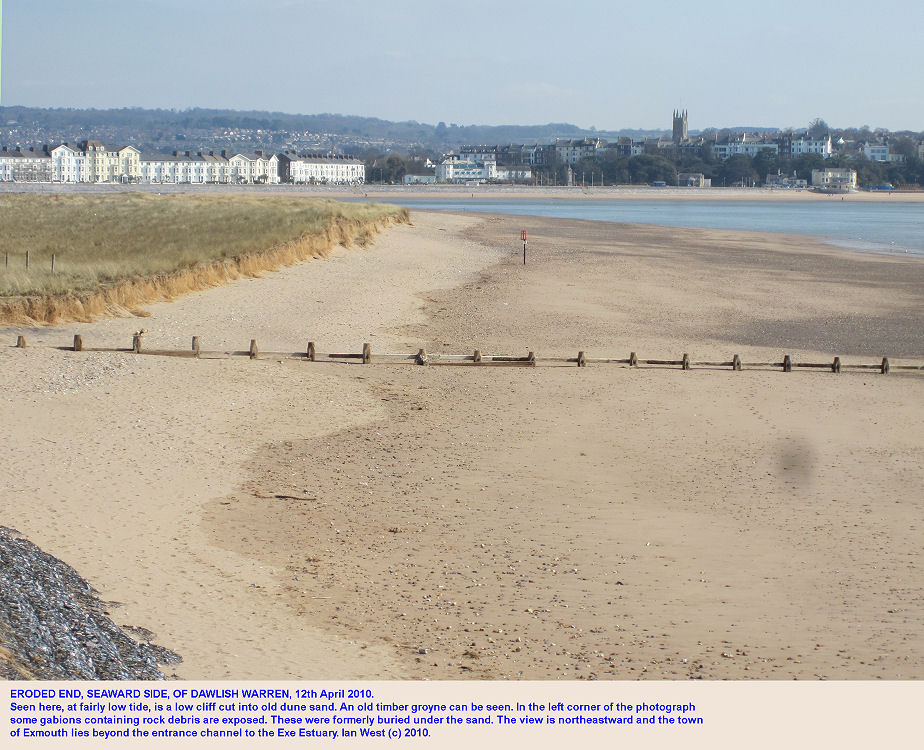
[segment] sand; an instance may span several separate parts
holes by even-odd
[[[788,351],[796,358],[924,363],[924,263],[842,252],[804,238],[530,218],[530,263],[523,268],[517,239],[522,218],[416,212],[413,226],[390,228],[374,245],[149,308],[151,317],[1,333],[11,345],[23,331],[30,349],[0,348],[0,437],[8,458],[0,487],[0,520],[70,564],[99,588],[117,622],[142,626],[186,660],[175,671],[182,678],[619,679],[905,679],[922,677],[921,515],[924,376],[904,374],[636,369],[622,367],[460,368],[235,360],[185,360],[56,350],[81,332],[86,346],[126,345],[142,324],[150,348],[187,346],[194,334],[209,348],[298,350],[314,339],[321,350],[428,351],[613,356],[773,359]]]
[[[440,200],[470,198],[501,200],[597,200],[746,201],[827,201],[924,203],[924,191],[857,191],[845,195],[820,193],[811,189],[745,188],[725,188],[653,187],[646,185],[595,186],[590,184],[589,175],[584,185],[560,186],[536,186],[495,184],[471,185],[434,184],[430,185],[364,185],[360,190],[369,197],[384,201],[398,197],[416,200]],[[356,193],[357,188],[308,188],[323,192],[336,191]]]
[[[134,185],[19,183],[0,183],[0,192],[89,193],[149,192],[161,194],[246,194],[324,197],[339,200],[373,199],[383,202],[399,200],[447,200],[469,198],[488,200],[534,200],[601,201],[623,200],[716,201],[830,201],[924,203],[924,190],[880,191],[859,190],[846,195],[818,193],[812,189],[744,188],[722,188],[652,187],[648,185],[591,186],[588,178],[584,185],[562,186],[495,184],[467,185],[436,184],[424,185],[390,185],[369,183],[360,186],[264,185],[246,185],[138,184]]]

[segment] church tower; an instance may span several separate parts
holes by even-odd
[[[688,119],[686,110],[680,111],[675,110],[673,114],[673,131],[672,136],[673,142],[678,144],[688,140]]]

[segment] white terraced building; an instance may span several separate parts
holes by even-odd
[[[263,151],[258,151],[252,154],[238,153],[228,159],[229,163],[231,182],[238,183],[271,184],[276,184],[280,183],[279,174],[279,158],[274,154],[269,156]]]
[[[50,150],[51,164],[51,181],[66,183],[120,183],[137,181],[140,177],[140,152],[134,146],[106,146],[97,141],[85,141],[75,145],[67,143],[61,144]]]
[[[238,153],[229,157],[227,153],[175,151],[171,154],[141,153],[133,146],[116,147],[104,145],[97,141],[85,141],[78,144],[64,143],[49,149],[23,151],[3,149],[0,153],[0,181],[36,181],[66,183],[120,183],[143,182],[161,184],[279,183],[279,157],[260,151],[250,154]]]
[[[66,143],[53,148],[50,153],[51,157],[51,179],[55,182],[71,183],[86,182],[86,160],[85,153],[80,149]]]
[[[278,154],[278,177],[280,181],[298,184],[337,184],[356,185],[365,183],[365,166],[362,161],[348,156],[297,155],[289,152]]]
[[[736,155],[744,155],[753,157],[762,152],[769,152],[775,154],[779,153],[779,145],[774,142],[767,142],[758,137],[746,134],[742,134],[728,138],[722,142],[717,142],[712,145],[714,155],[724,160]]]
[[[793,138],[791,142],[790,154],[793,158],[807,154],[816,154],[821,156],[826,159],[833,155],[831,135],[826,135],[819,138],[814,138],[807,135],[797,138]]]
[[[226,183],[230,181],[227,159],[216,157],[206,156],[200,153],[193,154],[189,152],[174,152],[170,154],[148,154],[141,157],[141,180],[146,183],[165,184],[202,184],[211,182]]]
[[[23,150],[4,147],[0,153],[0,182],[46,182],[51,180],[51,158],[49,152],[43,149],[36,150],[32,149]]]
[[[239,153],[229,157],[224,150],[221,154],[197,152],[175,152],[171,154],[148,154],[141,157],[141,181],[151,183],[184,184],[217,184],[240,183],[275,184],[279,182],[277,155],[267,156],[262,150],[251,155]]]

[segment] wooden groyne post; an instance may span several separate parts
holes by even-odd
[[[837,374],[849,371],[871,371],[887,374],[898,371],[924,373],[924,364],[892,364],[887,356],[876,363],[855,364],[843,362],[841,357],[836,356],[826,361],[794,361],[792,355],[786,354],[781,361],[744,362],[737,353],[730,361],[693,361],[688,353],[684,352],[680,360],[640,359],[635,352],[631,352],[628,359],[588,357],[585,350],[579,350],[576,357],[539,356],[532,350],[525,356],[493,355],[485,356],[480,349],[475,348],[472,354],[430,353],[421,347],[416,354],[378,354],[376,363],[413,363],[419,365],[470,365],[516,367],[535,367],[540,365],[575,364],[580,367],[602,364],[619,364],[634,367],[644,366],[677,367],[683,370],[698,368],[748,370],[763,368],[789,373],[798,370],[821,370]],[[101,347],[85,348],[81,334],[73,334],[73,344],[55,348],[78,352],[130,352],[160,356],[201,358],[201,338],[193,335],[191,350],[155,349],[142,350],[142,338],[147,329],[141,329],[133,335],[131,349]],[[264,358],[317,361],[316,342],[308,342],[307,351],[291,352],[264,352]],[[361,353],[329,353],[321,356],[326,360],[357,360],[364,364],[372,364],[372,346],[368,342],[363,345]],[[260,355],[256,339],[250,339],[250,350],[227,352],[206,352],[209,358],[247,356],[259,360]],[[15,347],[24,350],[27,346],[25,334],[18,334]]]

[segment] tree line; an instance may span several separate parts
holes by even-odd
[[[669,151],[626,157],[603,150],[603,155],[583,160],[571,166],[571,179],[576,184],[636,185],[663,182],[667,185],[678,185],[680,173],[701,173],[712,181],[713,187],[762,186],[769,175],[781,175],[811,181],[812,170],[835,167],[844,167],[856,170],[860,187],[870,187],[887,183],[894,185],[924,185],[924,164],[913,151],[904,155],[904,162],[884,163],[837,155],[825,159],[815,154],[802,155],[796,158],[782,157],[771,152],[762,152],[754,156],[736,155],[724,160],[714,156],[707,144],[699,155],[686,154],[674,155]],[[406,174],[427,174],[426,159],[437,160],[439,155],[431,151],[416,151],[406,156],[396,150],[383,155],[375,150],[362,155],[366,168],[366,181],[376,183],[401,183]],[[550,164],[531,166],[534,184],[555,185],[568,185],[568,165],[552,157]]]
[[[857,171],[859,187],[870,187],[887,183],[894,185],[924,185],[924,164],[915,152],[903,154],[905,161],[887,163],[871,161],[862,157],[850,158],[844,155],[836,155],[826,159],[816,154],[808,154],[793,158],[766,151],[753,156],[735,155],[723,160],[713,155],[710,147],[706,144],[699,155],[673,155],[668,153],[648,153],[632,157],[607,154],[600,158],[585,159],[571,167],[573,180],[587,184],[622,184],[647,184],[660,181],[670,185],[678,185],[680,173],[699,173],[712,180],[713,187],[734,186],[762,186],[771,174],[807,180],[810,184],[812,170],[836,167],[850,168]],[[554,163],[534,168],[538,180],[552,184],[565,184],[567,180],[567,165]]]

